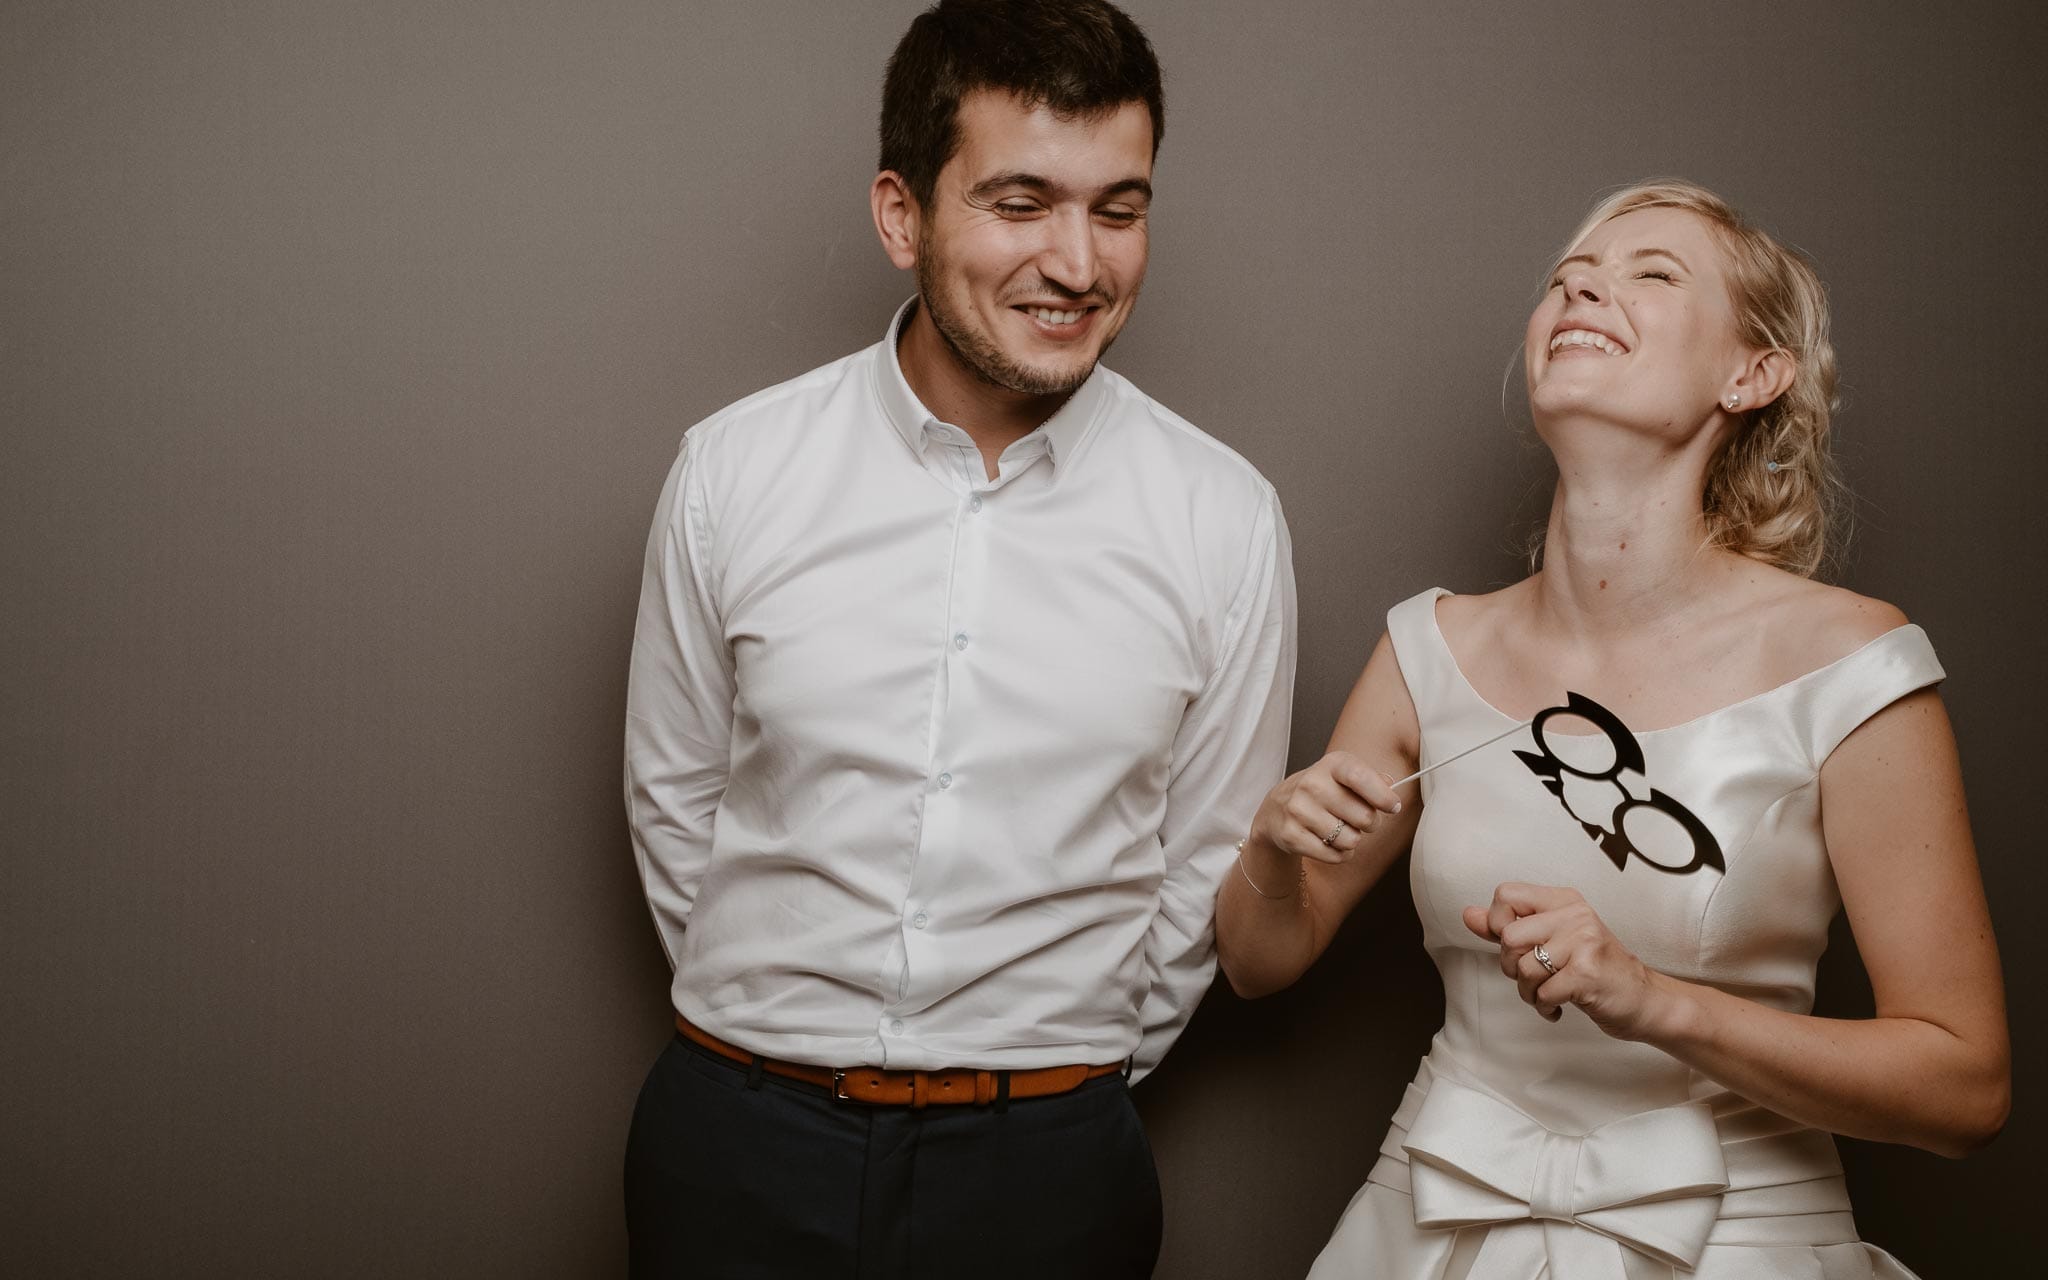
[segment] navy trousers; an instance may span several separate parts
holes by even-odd
[[[1151,1275],[1160,1248],[1161,1202],[1151,1151],[1121,1075],[1104,1076],[1063,1095],[992,1106],[875,1107],[832,1100],[823,1089],[752,1070],[676,1037],[658,1058],[638,1097],[626,1150],[625,1185],[632,1276],[639,1280],[1047,1280],[1140,1280]]]

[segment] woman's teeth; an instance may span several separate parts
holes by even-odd
[[[1551,353],[1568,346],[1593,347],[1609,355],[1625,354],[1626,349],[1599,333],[1581,329],[1572,329],[1558,333],[1552,338],[1548,348]]]

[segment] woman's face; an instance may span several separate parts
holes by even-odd
[[[1594,227],[1559,265],[1529,323],[1525,341],[1525,368],[1530,401],[1538,424],[1562,416],[1592,417],[1641,428],[1680,443],[1715,418],[1716,407],[1754,355],[1739,338],[1722,251],[1708,223],[1692,213],[1672,208],[1647,208],[1623,214]]]

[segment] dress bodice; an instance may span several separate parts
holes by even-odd
[[[1574,1128],[1699,1096],[1706,1085],[1660,1049],[1610,1039],[1581,1015],[1548,1024],[1529,1009],[1498,970],[1497,951],[1464,928],[1461,908],[1487,904],[1503,880],[1577,888],[1620,941],[1652,968],[1798,1014],[1811,1011],[1815,968],[1840,901],[1821,831],[1819,771],[1833,748],[1870,714],[1944,675],[1921,628],[1906,624],[1796,680],[1673,727],[1634,733],[1644,763],[1603,781],[1556,769],[1557,795],[1539,772],[1546,749],[1583,773],[1606,773],[1616,754],[1608,738],[1560,720],[1539,739],[1527,730],[1425,776],[1410,875],[1426,943],[1445,981],[1447,1017],[1439,1045],[1444,1054],[1493,1088],[1510,1091],[1543,1123]],[[1437,624],[1436,589],[1411,598],[1389,613],[1389,633],[1420,722],[1422,766],[1444,759],[1517,723],[1484,700],[1464,677]],[[1643,803],[1655,791],[1694,816],[1709,835],[1721,865],[1694,858],[1694,842],[1676,817]]]

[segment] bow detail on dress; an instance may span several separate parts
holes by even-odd
[[[1409,1157],[1416,1224],[1422,1228],[1452,1229],[1493,1223],[1471,1273],[1508,1280],[1534,1280],[1545,1273],[1568,1280],[1629,1280],[1696,1267],[1729,1182],[1711,1109],[1697,1102],[1622,1117],[1578,1137],[1551,1131],[1517,1108],[1493,1096],[1440,1077],[1432,1083],[1403,1145]]]

